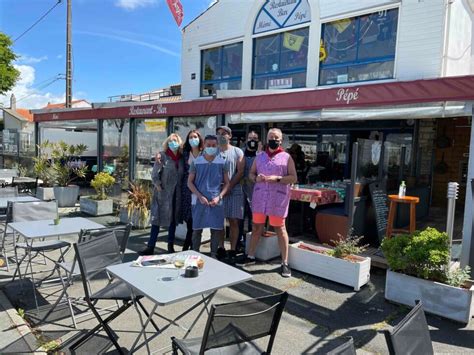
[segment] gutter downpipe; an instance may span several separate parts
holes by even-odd
[[[450,22],[451,24],[451,4],[456,0],[446,0],[445,7],[446,9],[445,14],[445,18],[444,41],[444,46],[442,56],[442,62],[441,77],[446,77],[447,69],[448,52],[449,46]]]

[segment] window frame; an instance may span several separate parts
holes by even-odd
[[[252,66],[252,70],[251,85],[252,90],[258,90],[255,86],[255,81],[258,79],[270,78],[275,77],[273,78],[277,79],[283,75],[292,74],[303,74],[307,75],[308,69],[308,59],[310,40],[310,26],[306,25],[301,27],[288,29],[283,30],[278,32],[264,35],[260,35],[253,38]],[[308,42],[307,40],[308,49],[306,55],[306,62],[305,66],[297,69],[284,70],[280,70],[281,67],[283,39],[284,34],[299,31],[301,30],[307,30],[307,34]],[[255,73],[255,69],[257,54],[256,47],[257,49],[257,41],[271,36],[277,36],[279,41],[278,64],[278,68],[279,68],[277,72],[258,74]],[[304,86],[291,87],[291,89],[298,89],[307,87],[307,79],[305,76],[305,82]]]
[[[213,84],[211,85],[227,82],[235,82],[240,81],[240,84],[242,84],[243,59],[243,41],[239,41],[241,42],[229,43],[218,46],[207,48],[201,49],[201,67],[200,84],[199,88],[200,92],[200,97],[207,97],[212,96],[212,94],[206,95],[203,94],[203,86],[209,84]],[[234,45],[240,45],[241,49],[241,75],[231,77],[223,78],[224,67],[223,64],[224,48]],[[219,50],[220,76],[219,74],[220,79],[204,80],[205,71],[204,68],[204,52],[211,50],[215,50],[217,49]]]
[[[385,7],[373,9],[369,12],[364,12],[358,13],[354,16],[350,17],[332,18],[321,23],[320,41],[324,39],[324,34],[325,26],[337,21],[347,19],[357,19],[357,34],[356,41],[357,45],[356,52],[356,59],[342,63],[338,63],[325,65],[321,62],[319,62],[318,69],[318,86],[350,85],[352,83],[362,83],[367,82],[392,80],[396,78],[397,67],[396,63],[398,48],[400,21],[400,9],[399,5],[394,7]],[[368,59],[358,60],[359,53],[360,17],[369,16],[378,12],[386,11],[390,11],[392,10],[397,10],[397,18],[396,25],[397,25],[394,54],[376,57],[372,57]],[[338,83],[321,83],[322,74],[321,76],[323,70],[329,70],[333,69],[336,70],[342,68],[347,68],[348,73],[350,68],[355,68],[361,66],[380,63],[380,64],[388,62],[393,62],[393,75],[390,77],[379,78],[377,79],[371,78],[364,80],[349,81]]]

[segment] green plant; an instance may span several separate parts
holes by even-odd
[[[115,178],[113,177],[109,174],[105,172],[101,172],[97,174],[96,174],[94,178],[91,182],[91,186],[95,189],[97,193],[96,198],[98,200],[106,200],[107,198],[107,189],[111,187],[115,182]]]
[[[395,271],[425,279],[428,279],[436,281],[445,282],[449,264],[449,240],[448,235],[433,228],[428,228],[423,231],[417,231],[412,235],[402,235],[391,238],[384,238],[381,246],[390,268]]]
[[[359,245],[364,236],[356,236],[349,232],[346,238],[342,238],[341,234],[338,234],[340,240],[334,241],[335,247],[327,253],[330,255],[337,258],[345,258],[351,255],[358,254],[364,251],[367,247],[367,245]]]
[[[463,268],[457,267],[453,269],[449,269],[446,274],[446,283],[452,286],[456,287],[460,287],[464,285],[470,278],[470,274],[471,268],[467,266]]]
[[[23,319],[25,319],[25,310],[21,308],[18,308],[17,310],[17,314]]]
[[[128,192],[128,196],[126,204],[127,208],[128,216],[130,218],[134,212],[138,214],[139,222],[139,227],[144,228],[148,221],[150,211],[151,203],[151,192],[149,187],[144,184],[138,184],[130,183],[130,189]]]
[[[84,161],[79,160],[78,157],[86,151],[87,146],[83,144],[71,145],[63,141],[53,143],[45,140],[41,145],[38,145],[38,155],[35,159],[34,169],[37,176],[43,180],[43,186],[51,186],[56,183],[59,186],[67,186],[72,182],[78,178],[84,178],[88,169]]]

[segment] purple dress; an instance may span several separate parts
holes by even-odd
[[[259,182],[256,183],[253,191],[252,206],[252,212],[265,214],[267,216],[273,216],[285,218],[287,217],[290,198],[290,186],[287,184],[275,183]],[[290,155],[285,152],[281,152],[270,158],[266,152],[256,156],[256,163],[257,175],[262,174],[267,176],[271,175],[284,176],[288,175],[288,162]]]

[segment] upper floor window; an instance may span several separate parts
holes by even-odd
[[[242,70],[242,42],[205,50],[201,51],[201,96],[210,96],[217,90],[241,90]]]
[[[323,24],[321,42],[319,84],[324,85],[393,78],[394,74],[394,65],[398,18],[398,9],[389,9],[370,14]]]
[[[253,83],[253,89],[275,89],[300,88],[306,86],[306,77],[308,46],[309,27],[300,29],[254,39]]]

